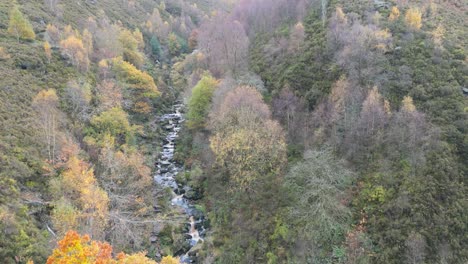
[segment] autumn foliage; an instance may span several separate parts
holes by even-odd
[[[113,59],[113,69],[117,76],[120,81],[128,88],[126,96],[124,99],[128,100],[132,102],[131,110],[136,113],[142,114],[146,114],[150,112],[152,108],[151,104],[151,100],[161,95],[155,83],[153,78],[147,73],[138,69],[137,67],[126,61],[121,57],[117,58]]]
[[[417,30],[421,28],[422,26],[422,14],[420,10],[416,8],[411,8],[406,12],[405,17],[405,21],[408,26],[409,27],[414,30]]]
[[[90,239],[89,235],[81,235],[74,231],[68,231],[63,239],[58,242],[58,246],[47,260],[47,264],[73,264],[77,263],[84,264],[157,264],[156,262],[146,257],[144,252],[137,253],[130,255],[123,253],[119,253],[116,258],[112,258],[112,246],[106,242],[95,241]],[[178,259],[170,257],[164,257],[161,263],[173,264],[177,264],[179,263]]]

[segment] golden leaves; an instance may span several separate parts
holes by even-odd
[[[397,6],[393,6],[390,13],[389,18],[390,21],[394,21],[399,18],[400,14],[400,11]]]
[[[420,29],[422,26],[422,15],[421,11],[417,8],[413,7],[413,8],[408,9],[405,15],[405,21],[406,23],[411,29],[416,30]]]

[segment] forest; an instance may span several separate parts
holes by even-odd
[[[454,264],[468,263],[468,2],[459,0],[25,0],[0,1],[0,263],[13,264],[27,263],[166,264],[192,263],[341,264]]]

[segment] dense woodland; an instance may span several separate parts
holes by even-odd
[[[187,248],[183,227],[187,219],[170,204],[171,192],[153,181],[164,129],[156,120],[177,102],[184,101],[186,119],[176,146],[176,160],[185,168],[176,181],[191,187],[190,198],[207,217],[207,234],[192,250],[196,263],[468,263],[468,254],[468,4],[462,0],[222,0],[52,0],[30,1],[17,0],[0,2],[0,263],[179,263],[180,252]]]

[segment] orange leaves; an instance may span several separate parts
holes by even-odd
[[[85,263],[105,264],[110,263],[117,263],[112,260],[112,247],[107,243],[92,241],[88,235],[81,236],[76,231],[68,231],[63,239],[58,242],[58,246],[47,260],[47,264],[62,264]]]
[[[62,240],[58,242],[58,246],[47,260],[46,264],[126,264],[157,264],[156,262],[146,257],[146,252],[141,252],[130,255],[128,255],[122,252],[117,254],[117,258],[112,258],[112,253],[113,249],[111,245],[106,242],[95,241],[90,239],[89,235],[81,235],[70,229]],[[178,264],[180,263],[178,259],[169,256],[163,258],[161,264]]]
[[[81,229],[86,230],[92,235],[96,235],[100,234],[106,222],[109,200],[107,193],[99,187],[94,176],[93,169],[85,162],[73,155],[67,163],[67,169],[63,172],[58,184],[59,192],[62,196],[60,200],[55,205],[53,217],[54,225],[61,233],[65,232],[68,228],[76,226]]]

